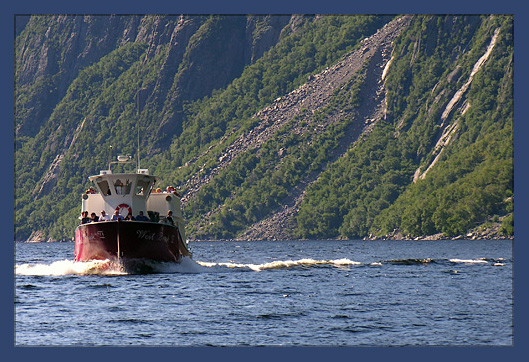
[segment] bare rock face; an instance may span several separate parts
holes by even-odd
[[[280,38],[286,29],[290,29],[290,24],[299,16],[293,15],[272,15],[262,16],[250,15],[247,19],[246,31],[245,62],[247,64],[253,64],[267,51],[278,42]]]
[[[210,95],[213,90],[226,87],[236,78],[242,74],[244,67],[255,62],[268,50],[278,42],[282,31],[292,18],[291,16],[250,16],[215,16],[204,19],[186,19],[185,36],[180,36],[181,41],[171,41],[168,58],[174,53],[180,54],[172,61],[166,61],[167,68],[172,70],[172,76],[163,77],[167,81],[175,79],[170,89],[167,89],[167,105],[157,130],[156,143],[151,151],[167,146],[171,141],[171,135],[178,134],[181,130],[182,125],[181,110],[184,102],[196,100]],[[178,29],[178,35],[184,33],[184,26]]]
[[[153,103],[161,98],[173,98],[177,103],[186,100],[194,100],[210,94],[212,90],[224,87],[241,74],[244,66],[254,62],[279,41],[281,31],[291,20],[292,16],[194,16],[178,15],[174,16],[156,15],[143,16],[135,15],[116,16],[88,15],[58,15],[54,16],[21,16],[16,19],[17,42],[15,55],[17,88],[23,88],[29,85],[47,90],[34,92],[23,103],[26,112],[18,112],[16,116],[16,135],[33,137],[50,116],[54,107],[66,93],[67,89],[82,69],[95,63],[108,54],[127,43],[140,42],[149,44],[145,56],[150,59],[160,52],[165,52],[160,76],[156,88],[151,90]],[[165,123],[179,121],[169,116]],[[32,29],[25,32],[25,28]]]
[[[125,21],[119,16],[77,16],[60,15],[56,16],[41,16],[30,18],[24,26],[38,30],[37,35],[22,30],[17,40],[15,55],[16,72],[15,77],[18,89],[28,85],[46,90],[30,94],[24,105],[27,112],[17,113],[16,118],[16,136],[34,136],[49,117],[54,107],[65,94],[70,84],[77,76],[81,70],[97,61],[103,56],[109,53],[132,36],[131,31],[135,28],[139,18],[135,16],[127,17]]]

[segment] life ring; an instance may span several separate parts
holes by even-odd
[[[127,209],[129,214],[132,215],[132,211],[131,207],[127,204],[125,204],[123,203],[116,207],[116,211],[122,215],[124,214],[120,212],[122,211],[121,210],[126,208]],[[125,214],[124,216],[126,216]]]

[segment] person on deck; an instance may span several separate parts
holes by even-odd
[[[124,220],[129,221],[134,221],[135,219],[134,215],[133,217],[131,213],[128,213],[124,219]]]
[[[149,221],[150,219],[148,217],[144,216],[143,211],[140,211],[138,215],[136,217],[136,221]]]
[[[98,222],[99,220],[99,218],[95,212],[92,212],[91,215],[91,222]]]
[[[165,218],[165,222],[174,226],[174,222],[172,217],[172,213],[173,214],[171,210],[169,210],[166,217]]]
[[[176,195],[176,196],[181,197],[181,194],[178,193],[173,186],[167,186],[166,191],[166,193],[168,193]]]
[[[104,210],[101,211],[101,216],[99,217],[99,221],[110,221],[110,217],[108,216]]]
[[[115,184],[114,186],[116,190],[116,193],[119,195],[123,194],[123,183],[118,179]]]
[[[115,210],[113,215],[111,219],[112,221],[123,220],[123,216],[121,214],[120,215],[118,210]]]
[[[83,211],[82,213],[81,224],[91,223],[89,222],[93,221],[88,217],[88,211]]]

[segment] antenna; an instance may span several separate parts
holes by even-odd
[[[139,120],[138,118],[137,127],[137,167],[135,168],[140,169],[140,137],[139,124]]]
[[[139,170],[140,168],[140,132],[139,125],[140,121],[139,102],[139,94],[141,90],[141,89],[137,91],[136,96],[137,119],[137,145],[137,165],[136,169]]]
[[[137,170],[141,169],[140,168],[140,109],[139,111],[140,105],[140,92],[144,91],[146,90],[145,86],[137,91],[135,98],[136,98],[137,119],[137,126],[136,124],[137,132]]]
[[[112,158],[112,150],[113,146],[111,144],[109,147],[109,165],[108,170],[110,170],[110,166]]]

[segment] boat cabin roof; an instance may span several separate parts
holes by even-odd
[[[146,195],[150,194],[152,185],[158,180],[158,178],[148,174],[148,171],[144,169],[140,169],[135,173],[118,173],[114,174],[109,170],[102,170],[99,175],[90,176],[89,180],[95,184],[99,192],[100,193],[105,196],[110,195],[128,195],[132,193],[138,195]]]

